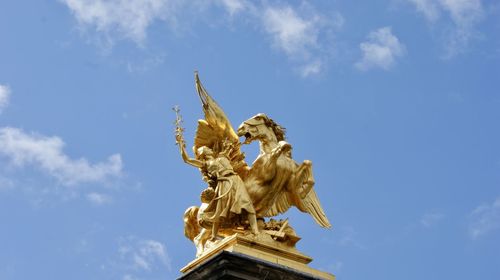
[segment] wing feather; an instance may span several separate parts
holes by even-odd
[[[322,227],[327,228],[331,228],[331,225],[327,217],[322,208],[316,193],[314,189],[311,189],[304,199],[301,199],[299,195],[286,191],[281,191],[272,207],[266,212],[265,217],[270,217],[278,215],[286,212],[291,206],[295,206],[302,212],[309,213],[318,224]]]
[[[286,212],[291,206],[295,206],[302,212],[309,213],[320,226],[326,228],[331,228],[331,225],[321,206],[319,199],[313,187],[309,190],[307,194],[304,194],[304,183],[308,180],[312,180],[312,173],[310,169],[307,169],[303,172],[298,172],[301,174],[295,174],[295,176],[288,187],[283,189],[278,195],[275,202],[272,207],[268,210],[264,216],[267,217],[275,216]],[[296,163],[296,168],[300,167]]]
[[[232,141],[240,141],[232,126],[229,120],[222,109],[208,93],[202,84],[200,80],[197,72],[195,72],[195,83],[196,89],[202,103],[203,109],[205,116],[206,121],[220,134],[222,134],[228,138]]]
[[[283,213],[287,211],[292,205],[289,195],[289,193],[285,191],[281,191],[283,192],[280,192],[275,202],[271,208],[266,212],[264,216],[267,217],[272,217]]]
[[[219,142],[219,138],[220,136],[216,133],[213,132],[217,129],[215,129],[205,120],[198,120],[198,125],[195,136],[194,143],[195,148],[198,148],[202,146],[213,147],[215,143]]]
[[[297,207],[303,212],[309,213],[319,225],[325,228],[331,228],[331,225],[328,219],[321,206],[320,202],[316,193],[314,189],[311,189],[304,199],[301,199],[301,207]]]
[[[195,150],[202,146],[206,146],[218,153],[222,151],[224,141],[230,141],[232,144],[232,149],[228,156],[234,170],[238,173],[242,173],[247,169],[247,165],[244,159],[244,154],[240,148],[241,145],[238,137],[225,113],[222,109],[208,93],[202,84],[200,80],[197,72],[195,72],[195,86],[201,101],[205,119],[198,121],[198,125],[195,136],[194,147]]]

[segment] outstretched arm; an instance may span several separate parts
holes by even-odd
[[[176,114],[176,119],[174,123],[176,127],[175,128],[175,134],[176,144],[179,146],[180,152],[184,162],[193,166],[200,168],[203,166],[203,162],[189,157],[186,150],[186,145],[184,140],[183,135],[184,128],[181,126],[182,122],[182,118],[180,114],[180,110],[177,105],[173,109]]]
[[[180,150],[181,155],[184,162],[190,165],[194,166],[198,168],[202,168],[203,164],[203,162],[199,160],[192,158],[189,157],[186,150],[185,144],[182,140],[182,142],[178,143]]]

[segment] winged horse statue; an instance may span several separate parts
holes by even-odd
[[[201,255],[206,247],[210,238],[210,227],[213,231],[213,219],[204,219],[203,211],[208,208],[216,208],[210,204],[221,204],[216,195],[221,181],[232,181],[231,189],[238,189],[238,197],[234,198],[231,203],[240,204],[250,199],[253,209],[247,207],[239,213],[234,211],[235,215],[228,215],[226,220],[217,224],[216,233],[222,237],[239,232],[250,232],[253,216],[259,221],[259,230],[263,233],[273,234],[273,230],[266,230],[265,217],[273,217],[283,213],[293,206],[306,213],[310,214],[320,227],[331,228],[330,223],[322,208],[314,187],[314,180],[311,161],[305,160],[301,163],[297,163],[292,157],[290,144],[285,141],[285,129],[266,115],[261,113],[241,123],[236,132],[222,109],[208,93],[201,82],[197,72],[195,72],[195,87],[201,101],[205,118],[198,121],[193,150],[196,157],[190,160],[185,149],[185,142],[182,136],[183,129],[180,125],[181,120],[178,114],[176,133],[176,140],[181,149],[184,161],[199,162],[198,166],[209,186],[202,194],[202,205],[198,207],[194,206],[187,209],[184,215],[185,229],[185,235],[194,242],[197,248],[197,256]],[[245,157],[241,149],[241,144],[248,144],[258,140],[261,152],[250,167],[245,161]],[[232,175],[219,177],[207,171],[207,162],[212,162],[221,157],[230,164],[223,173]],[[294,234],[287,221],[280,223],[281,229],[287,228],[290,236]],[[211,161],[206,159],[203,165],[203,151],[210,151]],[[240,137],[244,137],[244,142],[240,143]],[[212,242],[216,237],[212,231]],[[244,187],[239,186],[240,178]]]

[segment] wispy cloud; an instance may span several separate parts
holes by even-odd
[[[101,205],[108,204],[112,202],[112,200],[111,196],[105,194],[94,192],[90,192],[92,193],[88,193],[86,197],[92,204],[100,206]]]
[[[359,70],[367,70],[371,68],[378,67],[388,71],[396,62],[396,59],[404,55],[405,53],[405,47],[392,32],[391,27],[384,27],[371,32],[368,36],[368,41],[361,43],[360,46],[363,56],[355,65]]]
[[[414,4],[417,11],[423,14],[426,18],[428,21],[432,22],[436,21],[440,16],[441,11],[440,9],[439,0],[407,0]]]
[[[453,27],[450,32],[446,33],[446,53],[445,57],[449,58],[464,51],[467,47],[469,42],[476,32],[475,27],[482,19],[484,15],[484,11],[482,5],[481,0],[407,0],[413,3],[416,9],[419,13],[423,14],[429,23],[435,24],[444,17],[445,17],[452,21]]]
[[[166,247],[162,242],[150,239],[142,239],[132,236],[123,238],[119,238],[119,247],[118,251],[120,262],[120,266],[125,273],[122,279],[135,279],[140,276],[150,273],[156,270],[166,269],[168,271],[172,271],[171,260],[168,254]]]
[[[9,87],[5,85],[0,84],[0,113],[8,106],[11,92]]]
[[[318,17],[314,17],[307,19],[301,17],[289,6],[283,7],[268,7],[263,14],[263,21],[265,29],[268,33],[272,35],[275,47],[283,51],[287,54],[293,56],[308,56],[309,49],[317,46],[318,27],[317,26],[319,19]]]
[[[84,29],[90,28],[104,35],[106,40],[111,44],[116,37],[129,39],[142,46],[147,38],[147,29],[154,21],[159,20],[175,23],[175,18],[174,11],[181,2],[176,0],[59,0],[69,8],[81,27]]]
[[[472,211],[470,215],[469,233],[472,239],[477,239],[493,231],[500,229],[500,197],[498,197],[493,203],[489,204],[482,204]]]
[[[108,179],[115,178],[122,176],[122,162],[120,154],[111,155],[106,161],[93,164],[89,163],[86,158],[74,159],[71,158],[63,152],[64,144],[61,138],[55,136],[49,137],[32,133],[27,133],[20,129],[11,127],[0,128],[0,155],[5,157],[13,167],[21,168],[27,166],[33,166],[58,179],[61,184],[69,186],[84,183],[106,182]]]
[[[111,48],[117,39],[131,40],[139,46],[145,46],[148,28],[155,22],[164,22],[174,30],[189,25],[189,21],[209,17],[220,16],[221,11],[227,13],[233,21],[250,22],[259,27],[263,34],[269,37],[273,48],[283,53],[293,62],[301,76],[305,77],[321,73],[327,64],[320,61],[328,61],[333,44],[331,34],[342,27],[344,20],[340,13],[329,11],[328,17],[316,10],[312,5],[305,2],[298,6],[294,6],[286,4],[272,5],[267,2],[256,2],[244,0],[220,0],[206,1],[154,0],[59,0],[67,6],[74,16],[82,30],[95,32],[100,39],[100,44],[106,50]],[[210,9],[215,6],[220,9]]]
[[[423,215],[420,220],[420,224],[425,227],[427,228],[431,227],[435,225],[441,221],[445,218],[445,215],[443,213],[437,212],[431,212]]]
[[[326,33],[330,33],[341,28],[344,21],[343,17],[338,12],[328,19],[311,7],[308,6],[303,9],[301,14],[291,6],[286,5],[284,6],[270,6],[264,7],[264,11],[261,16],[261,20],[264,27],[265,32],[271,36],[274,48],[283,52],[291,59],[298,62],[301,66],[299,68],[301,75],[304,77],[320,73],[324,65],[320,61],[324,52],[329,48],[321,43],[320,37]]]
[[[323,64],[320,60],[314,60],[316,61],[312,61],[302,66],[300,70],[300,73],[302,77],[306,77],[318,74],[319,73],[323,70],[324,65]]]
[[[218,0],[217,2],[223,6],[230,15],[231,16],[233,16],[237,14],[246,10],[250,10],[254,8],[254,5],[250,2],[243,0]]]
[[[135,57],[126,62],[127,70],[130,73],[144,73],[163,64],[165,60],[166,56],[164,53],[160,53],[162,54],[149,55],[151,56],[143,57]]]

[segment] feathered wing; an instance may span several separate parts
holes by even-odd
[[[244,161],[244,155],[240,149],[241,145],[239,139],[232,126],[229,120],[222,109],[208,93],[201,83],[197,72],[195,72],[195,87],[202,103],[202,107],[204,112],[205,118],[204,120],[199,120],[194,143],[195,150],[200,147],[205,146],[209,147],[217,153],[222,152],[224,141],[229,141],[232,145],[232,149],[228,156],[235,171],[239,173],[246,169],[247,165]]]
[[[325,228],[330,228],[331,225],[324,211],[321,206],[320,202],[314,189],[311,189],[304,199],[300,199],[301,196],[297,196],[300,200],[300,203],[296,204],[297,208],[303,212],[311,214],[315,221],[321,226]]]
[[[301,212],[309,213],[320,226],[326,228],[330,228],[331,225],[321,206],[319,199],[313,187],[305,195],[302,193],[304,184],[312,174],[309,172],[303,172],[301,176],[291,181],[293,182],[290,187],[281,191],[272,207],[268,210],[264,216],[269,217],[275,216],[284,213],[292,206],[296,206]]]
[[[264,216],[269,217],[275,216],[283,213],[287,211],[291,206],[295,206],[301,211],[310,214],[316,222],[322,227],[330,229],[331,225],[325,213],[321,206],[320,202],[314,189],[311,189],[307,195],[302,199],[299,194],[288,191],[282,191],[278,196],[273,206],[268,210]]]

